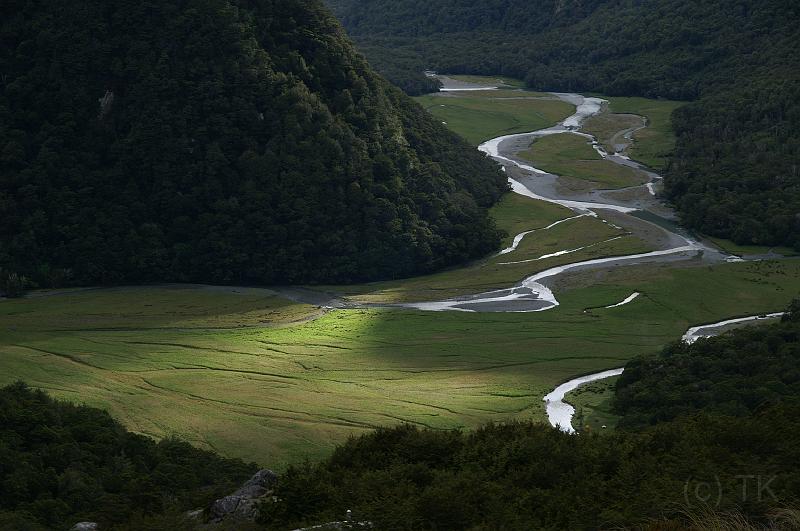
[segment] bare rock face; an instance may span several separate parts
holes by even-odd
[[[258,506],[271,491],[277,481],[277,477],[271,470],[263,469],[258,472],[240,488],[231,494],[215,501],[211,508],[211,520],[217,522],[230,517],[247,520],[254,520],[258,514]]]
[[[93,522],[79,522],[74,525],[69,531],[98,531],[99,528],[97,523]]]

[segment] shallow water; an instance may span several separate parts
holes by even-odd
[[[752,316],[730,319],[714,323],[701,325],[690,328],[683,336],[682,340],[691,344],[701,338],[707,337],[711,337],[720,333],[732,325],[761,320],[777,319],[783,316],[785,312],[776,312],[778,313],[761,314],[756,316]]]
[[[546,410],[549,422],[552,426],[569,433],[576,433],[571,423],[575,412],[575,408],[563,400],[565,395],[570,392],[585,384],[623,374],[624,368],[617,368],[579,377],[571,380],[560,385],[542,399],[546,402]]]

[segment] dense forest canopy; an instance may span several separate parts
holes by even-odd
[[[74,283],[165,281],[245,282],[343,282],[422,273],[486,253],[499,246],[499,236],[485,212],[508,186],[497,168],[370,69],[319,0],[175,0],[162,2],[9,0],[0,9],[0,268],[8,275],[25,275],[44,286]]]
[[[696,101],[676,112],[673,120],[679,141],[666,176],[666,196],[675,203],[687,224],[708,233],[743,243],[800,246],[800,69],[800,4],[792,0],[714,0],[694,3],[683,0],[540,0],[525,2],[514,0],[437,0],[421,3],[404,0],[328,0],[358,44],[377,67],[388,70],[396,84],[417,90],[422,69],[433,69],[441,72],[516,76],[536,90],[601,92],[608,95],[639,96]]]

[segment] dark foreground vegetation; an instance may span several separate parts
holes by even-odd
[[[262,506],[259,527],[282,530],[340,520],[349,508],[357,521],[371,521],[377,529],[589,529],[604,528],[701,529],[736,520],[790,530],[800,525],[800,331],[800,302],[795,301],[782,322],[739,330],[689,346],[674,344],[659,354],[633,360],[617,384],[614,406],[621,418],[619,430],[570,435],[540,424],[520,422],[487,426],[472,432],[426,430],[408,425],[383,429],[348,441],[321,463],[296,463],[279,478],[275,503],[270,496]],[[127,431],[102,411],[51,400],[44,393],[16,384],[0,390],[0,529],[67,529],[79,519],[100,522],[101,529],[142,530],[193,529],[200,523],[183,518],[185,510],[209,506],[211,501],[233,491],[256,467],[234,460],[226,460],[171,439],[158,443]],[[242,527],[227,521],[225,529]]]
[[[101,529],[137,530],[155,528],[167,530],[182,528],[182,511],[209,505],[214,500],[232,491],[253,473],[255,467],[236,460],[225,459],[175,440],[164,440],[157,443],[147,437],[130,433],[103,411],[53,400],[41,391],[33,391],[21,383],[0,389],[0,530],[67,529],[80,520],[98,522]]]
[[[409,426],[387,429],[348,442],[323,464],[294,467],[283,476],[277,492],[281,502],[267,505],[262,521],[271,529],[292,529],[297,526],[339,519],[343,508],[350,508],[358,519],[373,521],[378,529],[613,529],[622,526],[642,526],[658,520],[681,522],[686,511],[699,510],[705,505],[694,493],[699,486],[704,497],[712,486],[714,496],[709,505],[721,512],[741,511],[754,521],[763,521],[776,509],[796,502],[800,477],[797,443],[800,439],[800,408],[780,405],[744,418],[701,415],[669,422],[640,432],[619,431],[613,434],[572,436],[538,424],[520,423],[485,427],[473,432],[434,432]],[[771,492],[758,494],[755,476],[750,485],[752,498],[741,496],[743,475],[762,476],[762,484],[771,479]]]
[[[800,16],[800,4],[793,0],[752,0],[726,1],[648,0],[633,2],[626,0],[434,0],[422,3],[405,0],[328,0],[371,63],[386,72],[398,85],[418,91],[423,69],[436,69],[442,72],[516,76],[533,89],[560,91],[597,91],[608,95],[695,100],[675,113],[672,121],[679,140],[666,175],[665,194],[676,204],[687,224],[710,234],[731,239],[741,244],[788,245],[800,249]]]
[[[319,0],[174,0],[161,2],[8,0],[0,9],[0,267],[7,273],[45,287],[73,284],[196,281],[213,283],[344,282],[423,273],[487,253],[499,246],[499,236],[485,212],[508,187],[497,168],[375,73],[353,49],[338,23]]]

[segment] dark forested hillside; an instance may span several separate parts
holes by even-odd
[[[47,529],[68,529],[79,520],[99,522],[101,529],[182,529],[180,511],[202,507],[233,490],[252,474],[256,467],[237,460],[225,459],[174,440],[167,440],[157,443],[146,437],[130,433],[103,411],[56,401],[39,391],[34,391],[19,383],[0,389],[0,529],[37,531]],[[176,526],[148,527],[147,521],[171,522]]]
[[[565,0],[515,1],[436,0],[422,4],[401,0],[329,0],[349,31],[376,66],[391,65],[401,86],[412,85],[422,67],[451,73],[500,74],[523,78],[532,89],[594,92],[696,101],[677,112],[674,121],[678,136],[678,145],[665,181],[667,197],[674,201],[688,224],[705,232],[744,243],[800,245],[800,86],[800,4],[792,0],[754,0],[689,2],[685,0]],[[402,65],[419,67],[400,76]],[[411,52],[419,55],[415,66],[407,59]]]
[[[486,253],[496,247],[500,240],[485,211],[507,187],[498,169],[372,71],[352,47],[338,24],[318,0],[175,0],[162,2],[9,0],[0,7],[0,231],[0,269],[32,278],[43,286],[71,283],[166,281],[245,282],[342,282],[421,273]]]

